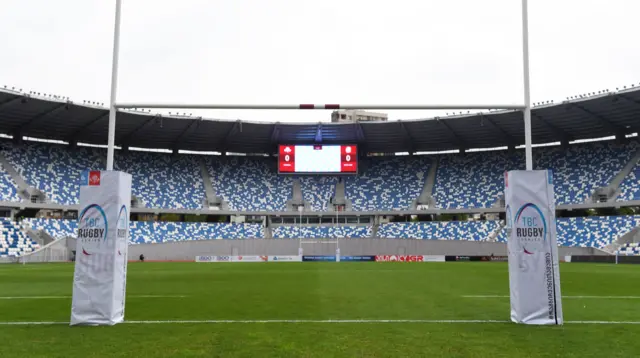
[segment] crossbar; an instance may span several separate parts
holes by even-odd
[[[519,104],[428,104],[424,105],[420,104],[333,104],[223,104],[189,103],[156,103],[131,102],[127,103],[116,103],[114,108],[122,108],[171,109],[236,109],[259,110],[335,110],[339,109],[350,110],[471,110],[504,109],[517,110],[521,110],[525,109],[525,105]]]

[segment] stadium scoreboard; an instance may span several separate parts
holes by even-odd
[[[279,145],[279,173],[284,174],[357,174],[357,145]]]

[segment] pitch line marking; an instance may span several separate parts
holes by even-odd
[[[323,320],[301,319],[299,320],[139,320],[125,321],[121,324],[260,324],[279,323],[300,324],[309,323],[332,324],[351,324],[402,323],[449,324],[464,324],[513,323],[508,320],[448,320],[394,319],[335,319]],[[564,324],[575,325],[640,325],[640,321],[565,321]],[[17,326],[40,325],[69,325],[69,322],[51,321],[37,321],[33,322],[0,322],[0,326]]]
[[[561,298],[574,299],[640,299],[640,296],[566,296],[562,295]],[[510,298],[510,295],[464,295],[460,297],[467,298]]]
[[[34,299],[68,299],[73,297],[71,296],[0,296],[0,300],[13,300]],[[184,295],[129,295],[125,298],[184,298],[189,297]]]

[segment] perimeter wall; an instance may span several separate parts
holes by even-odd
[[[245,239],[243,240],[213,240],[170,242],[154,244],[142,244],[129,246],[129,260],[137,260],[140,254],[144,254],[146,260],[177,261],[192,261],[199,255],[209,256],[238,255],[298,255],[299,240],[283,239]],[[488,256],[492,254],[498,256],[507,256],[506,244],[489,242],[477,242],[457,240],[448,241],[444,240],[386,239],[344,239],[339,242],[341,254],[345,256],[356,255],[439,255],[472,256],[477,255]],[[304,255],[335,255],[335,244],[327,243],[303,244]],[[559,247],[559,256],[582,255],[608,255],[606,252],[592,248],[568,247]]]

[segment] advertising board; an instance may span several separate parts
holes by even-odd
[[[206,256],[195,256],[195,262],[268,262],[268,256],[264,256],[244,255],[233,256],[217,255],[215,256],[211,255]]]

